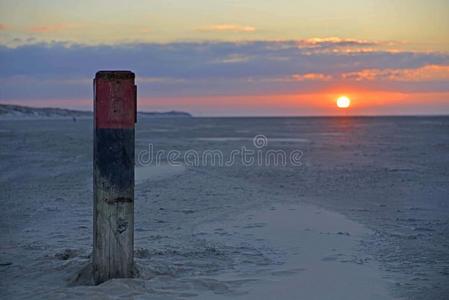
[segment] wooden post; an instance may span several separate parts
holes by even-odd
[[[93,254],[92,261],[94,282],[98,284],[112,278],[127,278],[133,276],[134,262],[134,187],[135,135],[134,130],[136,119],[136,87],[134,81],[135,77],[134,73],[127,71],[99,71],[94,80],[94,168],[93,177],[94,191]]]

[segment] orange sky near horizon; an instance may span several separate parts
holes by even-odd
[[[307,94],[240,96],[223,96],[184,98],[158,98],[140,99],[139,110],[153,110],[166,111],[173,107],[188,111],[196,111],[196,115],[201,116],[217,115],[230,116],[238,115],[243,116],[273,115],[278,116],[299,116],[344,115],[380,115],[389,114],[408,115],[417,115],[416,108],[418,107],[422,114],[449,114],[447,107],[447,99],[449,99],[449,93],[416,93],[412,94],[392,92],[366,91],[353,91],[341,90],[333,92]],[[348,96],[351,100],[351,106],[346,109],[337,108],[336,101],[342,95]],[[239,107],[239,113],[235,112],[235,107]]]
[[[264,95],[188,97],[139,98],[138,107],[139,111],[166,111],[175,110],[191,112],[196,116],[287,116],[365,116],[388,115],[440,115],[449,114],[447,107],[448,92],[440,93],[408,93],[369,91],[360,91],[344,89],[320,93],[300,94],[280,94]],[[64,99],[65,107],[75,109],[92,110],[92,99]],[[337,108],[336,101],[343,94],[351,99],[351,106],[346,109]],[[61,100],[53,100],[41,100],[34,106],[41,107],[57,107]],[[10,104],[22,104],[16,101],[9,101]],[[422,113],[416,113],[417,106]],[[239,107],[239,111],[236,113],[235,107]]]

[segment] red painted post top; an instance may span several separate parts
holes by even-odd
[[[137,120],[137,104],[136,98],[137,89],[134,82],[135,78],[135,73],[128,71],[98,71],[94,80],[94,102],[95,128],[134,128],[134,125]]]

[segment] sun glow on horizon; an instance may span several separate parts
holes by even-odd
[[[351,99],[346,96],[341,96],[337,99],[336,104],[337,102],[337,107],[340,108],[344,109],[349,108],[351,104]]]

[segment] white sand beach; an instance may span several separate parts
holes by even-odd
[[[1,200],[4,206],[1,213],[0,296],[6,299],[250,299],[406,299],[411,294],[425,296],[421,299],[443,299],[446,262],[444,251],[445,206],[440,206],[448,184],[435,180],[426,184],[433,189],[432,197],[439,202],[425,201],[403,194],[404,186],[413,186],[422,180],[421,173],[441,172],[447,164],[434,162],[442,157],[437,146],[426,162],[434,168],[428,169],[412,162],[420,150],[398,153],[399,157],[410,157],[405,162],[375,148],[386,143],[373,138],[390,139],[383,135],[394,122],[382,120],[369,127],[361,120],[344,127],[326,120],[308,120],[280,119],[278,125],[269,129],[259,120],[192,120],[152,121],[140,123],[136,133],[136,151],[145,151],[151,142],[156,149],[221,149],[226,153],[243,143],[252,144],[248,132],[242,132],[242,138],[231,140],[221,138],[236,135],[244,127],[252,134],[264,133],[272,138],[267,145],[305,151],[301,167],[249,167],[236,164],[228,167],[190,167],[184,164],[172,166],[165,161],[159,165],[137,166],[135,198],[135,260],[138,273],[134,279],[115,279],[97,286],[85,285],[77,277],[90,260],[92,245],[92,200],[91,121],[4,121],[1,125]],[[425,149],[422,137],[414,131],[414,149]],[[396,139],[391,145],[394,150],[413,145]],[[364,128],[365,140],[350,132],[354,128]],[[422,126],[439,126],[448,120],[427,122]],[[419,264],[408,257],[417,257],[419,252],[425,263]],[[429,191],[422,188],[414,195],[428,196]],[[410,141],[408,134],[398,133],[404,141]],[[438,266],[433,266],[430,261],[439,261]]]

